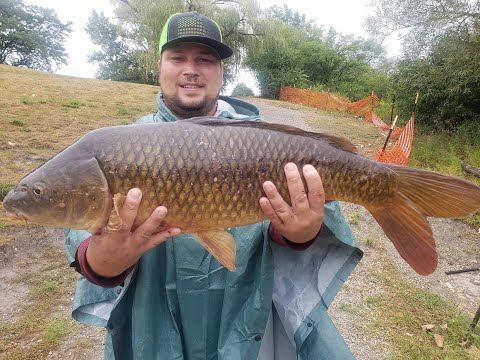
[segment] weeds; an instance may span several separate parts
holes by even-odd
[[[348,222],[352,225],[358,226],[360,221],[360,214],[357,212],[350,217],[350,218]]]
[[[0,201],[4,199],[4,198],[10,190],[14,188],[14,185],[9,183],[1,183],[0,181]]]
[[[63,107],[72,108],[79,108],[87,105],[83,102],[79,100],[75,99],[71,99],[63,102],[62,105]]]
[[[377,244],[377,240],[376,238],[372,236],[368,236],[365,241],[366,245],[371,248],[375,248]]]
[[[24,96],[22,96],[20,100],[21,103],[25,105],[32,105],[36,104],[36,101],[28,97]]]
[[[24,120],[20,119],[16,118],[18,119],[14,119],[10,121],[10,125],[11,124],[15,126],[25,126],[26,124],[26,122]]]

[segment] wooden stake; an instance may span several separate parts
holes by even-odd
[[[391,126],[382,150],[384,153],[386,148],[392,133],[394,129],[396,123],[398,119],[398,115],[397,115],[394,120]]]

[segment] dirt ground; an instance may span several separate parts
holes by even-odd
[[[389,344],[382,338],[373,338],[367,334],[366,326],[371,320],[365,303],[368,296],[382,290],[375,287],[370,280],[372,271],[385,256],[391,257],[398,268],[417,286],[428,289],[452,301],[462,309],[473,315],[480,303],[480,276],[478,272],[473,272],[447,276],[444,271],[467,268],[480,267],[479,246],[479,229],[473,229],[461,222],[452,220],[433,220],[431,224],[437,241],[437,246],[440,258],[439,267],[435,273],[427,277],[419,277],[401,260],[394,249],[370,215],[363,208],[349,204],[343,204],[343,210],[347,219],[355,215],[359,218],[358,224],[352,228],[365,255],[359,266],[355,270],[335,300],[330,310],[331,315],[358,360],[368,360],[385,359],[389,353]],[[34,273],[42,270],[46,262],[52,261],[52,250],[57,259],[64,257],[62,231],[35,226],[0,228],[0,237],[14,239],[4,244],[0,241],[0,319],[10,322],[15,320],[22,308],[28,306],[30,287],[21,280],[25,273]],[[346,137],[359,147],[361,153],[371,156],[382,142],[382,138],[373,126],[368,126],[360,119],[356,119],[338,114],[319,112],[292,105],[287,105],[271,101],[254,99],[250,101],[259,106],[264,117],[268,121],[288,124],[310,130],[321,131]],[[49,359],[77,359],[86,360],[103,358],[103,347],[104,329],[75,325],[75,331],[65,339],[57,349],[45,356]],[[70,282],[60,305],[56,311],[69,315],[74,289],[74,283]],[[372,248],[365,245],[367,239],[373,236],[381,239],[380,244]],[[352,313],[345,311],[345,304],[355,307],[361,315],[352,319]],[[0,354],[0,359],[8,359],[8,351]],[[66,257],[64,272],[73,272],[66,263]],[[25,346],[36,339],[25,339]]]

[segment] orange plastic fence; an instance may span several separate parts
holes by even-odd
[[[280,100],[314,107],[318,109],[327,110],[332,110],[349,111],[356,116],[362,117],[367,121],[372,122],[376,127],[382,131],[385,137],[391,127],[384,123],[374,112],[375,103],[379,101],[378,97],[372,92],[372,95],[366,97],[356,102],[351,102],[347,99],[330,92],[319,92],[305,89],[282,87],[280,93]],[[393,139],[397,139],[404,128],[395,127],[391,137]]]
[[[374,113],[375,104],[379,99],[372,91],[372,95],[353,103],[349,100],[329,92],[320,92],[304,89],[282,87],[280,93],[280,100],[314,107],[318,109],[329,110],[338,110],[349,111],[354,115],[362,117],[367,121],[372,122],[386,137],[391,127],[384,123],[383,120]],[[383,147],[379,149],[374,160],[401,165],[407,165],[412,146],[414,130],[414,113],[410,119],[404,128],[394,127],[389,139],[399,139],[395,144],[388,146],[383,152]]]
[[[348,104],[347,107],[354,115],[359,116],[364,118],[368,121],[372,121],[373,116],[374,112],[373,113],[375,103],[379,100],[377,96],[372,93],[372,95],[353,103]]]
[[[397,142],[393,146],[387,147],[383,152],[383,147],[378,150],[374,158],[378,161],[382,162],[395,164],[402,165],[408,165],[409,156],[411,152],[414,132],[414,114],[412,114],[411,118],[401,132]]]
[[[391,126],[384,123],[377,115],[373,113],[372,117],[372,121],[375,126],[379,129],[383,131],[382,134],[385,136],[387,136]],[[394,128],[390,138],[394,139],[398,139],[404,128],[399,128],[401,127],[394,126]]]
[[[318,92],[306,89],[282,87],[280,93],[280,100],[309,106],[325,110],[345,110],[350,102],[350,100],[329,92]]]

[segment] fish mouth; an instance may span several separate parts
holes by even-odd
[[[6,216],[9,218],[20,220],[22,220],[28,222],[29,218],[24,214],[22,212],[15,208],[12,208],[7,211],[6,212]]]

